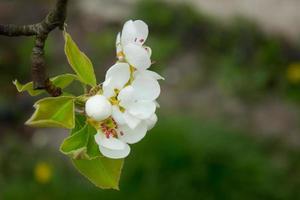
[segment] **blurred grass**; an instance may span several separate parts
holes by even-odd
[[[235,130],[225,124],[178,117],[169,117],[163,116],[157,127],[150,131],[143,141],[133,146],[133,151],[125,163],[119,192],[108,190],[109,191],[100,190],[93,186],[71,167],[69,161],[64,162],[63,157],[48,149],[35,149],[21,139],[14,136],[1,142],[0,163],[0,199],[85,199],[97,199],[101,198],[110,199],[191,199],[195,198],[204,199],[294,199],[300,198],[299,185],[299,171],[295,171],[300,165],[299,153],[290,150],[286,147],[279,145],[277,141],[258,140],[239,130]],[[34,169],[41,161],[48,164],[52,175],[49,182],[43,183],[37,181],[34,175]],[[286,159],[293,162],[285,162]]]

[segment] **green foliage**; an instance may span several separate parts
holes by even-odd
[[[104,189],[108,189],[110,188],[115,189],[119,189],[119,181],[123,164],[123,159],[117,159],[119,160],[104,158],[100,153],[98,146],[95,142],[94,135],[98,132],[92,126],[87,123],[85,118],[81,115],[77,115],[75,120],[76,124],[69,137],[64,140],[60,148],[61,152],[69,156],[72,160],[72,162],[78,171],[82,174],[98,187]]]
[[[63,75],[59,75],[50,79],[54,85],[63,89],[70,85],[74,80],[77,80],[77,76],[73,74],[61,74]],[[19,83],[16,79],[13,83],[16,87],[19,93],[20,92],[27,92],[32,96],[36,96],[42,94],[47,92],[44,90],[34,90],[33,87],[33,82],[31,82],[24,84]]]
[[[59,127],[66,128],[70,129],[74,127],[75,123],[74,122],[74,112],[75,110],[74,99],[73,97],[65,96],[61,96],[59,97],[50,97],[42,99],[38,101],[34,104],[35,109],[36,109],[34,113],[31,117],[26,123],[26,125],[37,127]]]
[[[70,65],[76,73],[80,81],[91,86],[96,86],[96,79],[92,63],[88,57],[82,52],[80,50],[71,37],[67,32],[64,32],[65,44],[65,53],[67,57],[68,61]]]
[[[119,182],[121,171],[123,164],[123,159],[116,160],[105,158],[100,153],[99,148],[95,141],[94,137],[97,131],[91,124],[87,122],[86,117],[82,114],[75,114],[75,107],[81,110],[86,100],[79,98],[87,94],[76,97],[72,94],[67,94],[65,91],[64,96],[54,97],[48,97],[37,101],[34,105],[36,110],[26,124],[27,125],[35,127],[58,127],[71,129],[70,136],[65,139],[61,145],[60,151],[70,157],[76,169],[98,187],[106,189],[109,188],[118,189]],[[86,55],[82,52],[79,49],[68,33],[64,31],[65,45],[65,53],[71,66],[76,73],[76,75],[70,74],[65,74],[57,76],[51,79],[52,83],[57,87],[64,88],[71,84],[75,80],[79,80],[84,87],[88,85],[92,87],[96,86],[96,79],[92,63]],[[32,82],[22,85],[15,79],[14,84],[19,92],[28,92],[32,97],[46,92],[43,90],[34,90]]]
[[[123,164],[123,159],[111,159],[104,157],[99,157],[89,160],[73,159],[72,161],[74,165],[78,170],[81,173],[93,183],[98,187],[102,188],[103,189],[119,189],[119,181]]]
[[[97,132],[94,127],[93,127],[87,123],[85,123],[85,124],[81,129],[76,132],[71,134],[69,137],[64,140],[60,148],[61,152],[69,156],[74,159],[86,159],[90,160],[95,158],[101,156],[98,147],[99,146],[95,143],[94,136]]]

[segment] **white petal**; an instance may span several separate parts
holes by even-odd
[[[145,120],[145,122],[147,125],[147,130],[151,130],[155,125],[158,119],[156,114],[154,113],[149,119]]]
[[[134,95],[136,99],[141,100],[145,100],[152,101],[156,99],[159,96],[160,92],[160,87],[158,81],[150,77],[140,76],[136,76],[135,80],[132,82],[132,86],[134,89]]]
[[[142,70],[149,68],[151,66],[151,62],[150,57],[147,51],[141,46],[134,44],[130,43],[125,46],[124,47],[123,51],[124,51],[126,61],[131,65],[137,69]]]
[[[132,86],[127,86],[121,90],[118,96],[118,100],[120,101],[120,105],[125,108],[129,107],[132,103],[134,101],[133,97],[134,99],[134,90]]]
[[[136,20],[135,19],[134,24],[136,31],[136,38],[138,38],[134,41],[142,45],[146,40],[148,36],[149,32],[147,24],[141,20]]]
[[[122,58],[119,58],[119,53],[122,52],[121,38],[121,34],[119,32],[116,39],[116,53],[118,58],[120,59]]]
[[[126,126],[121,126],[119,127],[119,131],[120,131],[118,135],[120,140],[121,140],[127,143],[131,144],[139,142],[146,134],[147,130],[147,125],[144,123],[140,123],[135,129],[131,129],[131,128],[125,125]]]
[[[124,119],[126,123],[129,127],[133,129],[137,127],[141,121],[141,120],[133,116],[129,113],[126,111],[125,110],[123,117],[124,115]]]
[[[146,23],[140,20],[134,20],[136,21],[129,20],[124,24],[121,37],[121,42],[123,46],[124,46],[130,43],[135,43],[139,45],[143,45],[147,38],[149,32],[148,27]]]
[[[122,30],[121,41],[122,45],[124,46],[128,44],[129,43],[133,43],[135,41],[136,35],[136,28],[132,20],[128,20],[124,25]]]
[[[156,108],[156,104],[152,101],[138,101],[130,105],[129,109],[128,107],[128,112],[132,115],[140,119],[147,119],[151,117],[155,112]]]
[[[130,149],[129,145],[120,140],[115,138],[107,139],[103,133],[97,133],[95,136],[95,140],[99,147],[100,152],[106,157],[108,157],[114,159],[118,159],[126,157],[130,153]]]
[[[124,158],[128,156],[130,152],[130,148],[128,144],[125,144],[125,148],[121,150],[112,150],[104,147],[100,145],[99,148],[100,152],[104,155],[103,156],[113,159],[119,159]]]
[[[113,97],[115,93],[114,90],[117,89],[119,90],[124,87],[125,84],[129,81],[130,75],[130,68],[128,64],[126,63],[117,63],[111,67],[107,72],[106,75],[105,80],[103,83],[103,95],[107,97],[108,98]]]
[[[153,71],[147,70],[138,70],[134,72],[134,77],[141,76],[149,77],[153,78],[157,80],[165,80],[164,77],[163,77],[157,73]]]
[[[98,132],[94,137],[97,144],[106,148],[113,150],[121,150],[125,148],[126,144],[122,141],[116,138],[112,137],[107,138],[101,131],[98,131]]]
[[[96,95],[94,96],[89,98],[86,103],[85,106],[85,110],[87,115],[97,121],[101,121],[107,118],[111,115],[112,111],[111,105],[109,101],[102,95]]]
[[[156,101],[154,101],[156,105],[157,108],[160,108],[160,104]]]
[[[150,47],[146,46],[144,46],[145,50],[149,53],[148,54],[150,58],[152,54],[152,49]]]
[[[115,120],[118,125],[121,125],[126,123],[122,112],[120,110],[118,106],[114,105],[113,107],[112,105],[112,116],[114,120]]]
[[[112,82],[112,78],[108,78],[103,82],[102,86],[103,90],[103,94],[106,98],[110,99],[109,98],[115,95],[114,86]]]
[[[106,73],[106,75],[105,79],[111,78],[112,79],[111,84],[114,84],[114,86],[116,89],[120,89],[124,87],[125,84],[129,81],[130,75],[130,68],[128,64],[126,63],[117,63],[110,67]]]

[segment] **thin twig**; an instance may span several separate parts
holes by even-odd
[[[61,89],[52,84],[48,77],[46,73],[46,64],[44,56],[44,49],[45,43],[49,33],[57,27],[62,30],[64,26],[67,13],[67,6],[68,0],[57,0],[56,5],[47,15],[41,22],[35,24],[18,26],[13,24],[5,25],[0,24],[0,35],[12,37],[19,36],[35,36],[35,43],[32,52],[31,60],[32,66],[32,71],[33,89],[44,89],[52,96],[58,96],[62,94]]]

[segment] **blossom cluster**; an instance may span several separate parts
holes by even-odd
[[[116,43],[116,49],[117,61],[106,73],[105,80],[99,93],[89,98],[86,102],[85,109],[86,113],[90,120],[97,124],[97,133],[95,136],[95,140],[99,147],[100,152],[106,157],[117,159],[126,157],[130,152],[130,144],[139,142],[156,123],[157,119],[155,112],[158,105],[156,101],[160,93],[160,85],[157,81],[164,78],[155,72],[148,70],[152,63],[151,58],[151,48],[144,45],[149,33],[148,27],[146,23],[140,20],[129,20],[124,24],[122,32],[117,34]]]

